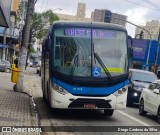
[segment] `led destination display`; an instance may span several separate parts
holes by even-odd
[[[66,28],[64,31],[64,35],[68,36],[77,37],[91,38],[91,31],[90,29],[80,28]],[[96,29],[92,30],[93,39],[94,38],[115,38],[115,33],[114,31],[104,30],[97,30],[99,29],[95,30]]]

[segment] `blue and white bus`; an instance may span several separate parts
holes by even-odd
[[[49,105],[53,108],[58,109],[97,109],[104,110],[105,115],[111,116],[115,109],[126,109],[126,103],[128,87],[128,53],[127,40],[128,36],[125,27],[119,25],[103,23],[70,22],[64,21],[57,21],[53,23],[53,24],[45,38],[43,42],[42,49],[42,65],[41,74],[42,84],[43,98],[48,101]]]

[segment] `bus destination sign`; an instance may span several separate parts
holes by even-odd
[[[64,31],[64,35],[69,36],[76,37],[91,38],[91,31],[90,29],[80,28],[66,28]],[[105,30],[95,29],[97,30],[93,29],[92,32],[93,38],[115,38],[115,32],[113,31]]]

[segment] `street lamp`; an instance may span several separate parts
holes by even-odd
[[[148,52],[146,66],[148,67],[145,69],[148,69],[149,56],[150,56],[151,43],[152,41],[151,40],[151,36],[150,32],[146,29],[135,24],[129,21],[123,19],[110,16],[107,16],[115,19],[118,19],[126,22],[139,28],[145,31],[149,34],[150,38],[149,47]]]

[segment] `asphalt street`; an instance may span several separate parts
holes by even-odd
[[[160,133],[146,132],[106,132],[105,127],[108,128],[109,126],[110,130],[116,126],[120,127],[121,126],[159,126],[159,125],[156,120],[156,117],[150,114],[146,116],[140,116],[138,112],[138,105],[134,105],[133,107],[127,107],[126,110],[116,110],[113,115],[112,117],[106,117],[103,112],[104,111],[90,110],[59,110],[55,111],[48,106],[47,102],[42,99],[41,80],[41,79],[36,73],[36,69],[34,68],[29,68],[31,72],[31,74],[28,78],[29,84],[32,90],[32,92],[36,105],[37,111],[39,118],[39,125],[42,126],[47,126],[51,127],[54,132],[55,128],[55,127],[64,128],[62,131],[65,131],[66,126],[70,126],[74,128],[67,130],[66,128],[66,132],[56,132],[56,134],[67,134],[118,134],[150,134],[158,134]],[[82,132],[74,132],[81,130],[82,130]],[[45,134],[53,134],[51,133],[42,133]],[[126,129],[118,129],[122,131]],[[99,132],[99,130],[105,131],[103,132]],[[3,85],[0,86],[3,88]],[[4,82],[5,84],[5,79]],[[121,127],[124,128],[126,127]]]

